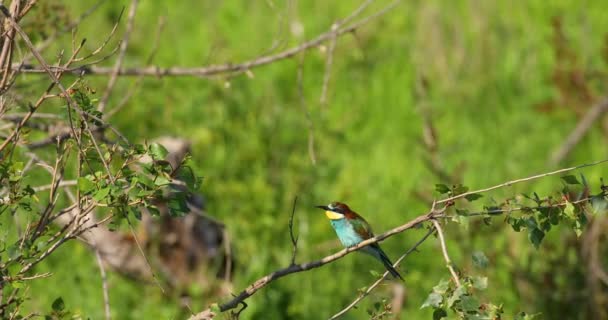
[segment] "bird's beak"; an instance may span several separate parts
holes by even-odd
[[[319,205],[314,207],[319,208],[327,211],[331,211],[329,207],[327,206],[321,205]]]

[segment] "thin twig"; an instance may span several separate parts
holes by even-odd
[[[296,209],[297,199],[297,195],[294,199],[293,206],[291,214],[289,221],[289,228],[290,236],[293,248],[291,262],[290,266],[291,265],[295,265],[295,260],[297,252],[298,236],[294,235],[293,226],[293,222]]]
[[[607,159],[591,163],[562,169],[525,178],[518,179],[503,183],[490,187],[469,192],[438,201],[433,202],[432,208],[428,212],[384,233],[364,241],[355,246],[344,249],[336,253],[316,261],[293,265],[273,272],[255,281],[233,299],[219,306],[221,312],[236,308],[240,302],[245,300],[270,283],[274,281],[290,274],[307,271],[335,261],[367,245],[381,241],[387,238],[410,229],[430,220],[435,219],[442,218],[445,210],[456,200],[464,197],[468,194],[486,192],[525,181],[529,181],[573,170],[597,165],[608,162]],[[203,314],[210,314],[208,309],[194,315],[189,319],[200,319],[199,316]],[[439,209],[435,209],[436,204],[445,204],[443,208]]]
[[[437,231],[438,237],[439,238],[442,251],[447,267],[448,268],[457,287],[461,286],[460,280],[457,273],[454,268],[451,260],[448,253],[442,228],[440,224],[436,219],[431,220]]]
[[[574,148],[580,141],[598,118],[603,114],[608,111],[608,97],[604,97],[599,102],[592,106],[576,126],[574,130],[570,133],[561,146],[553,152],[549,160],[549,164],[553,166],[561,162]]]
[[[119,76],[136,76],[141,75],[158,77],[177,76],[213,77],[223,74],[240,73],[245,72],[251,69],[293,57],[299,53],[319,46],[323,43],[333,38],[352,32],[366,24],[389,12],[403,0],[396,0],[391,3],[382,9],[367,17],[355,22],[350,25],[334,31],[331,29],[308,41],[279,53],[258,57],[254,59],[240,63],[232,63],[202,67],[179,67],[161,68],[157,66],[150,66],[142,68],[121,68],[118,73]],[[94,66],[79,67],[61,70],[77,74],[104,75],[110,75],[114,72],[113,68]],[[43,73],[46,71],[27,64],[20,72],[35,73]]]
[[[539,174],[523,178],[513,180],[486,188],[470,191],[461,194],[437,201],[437,204],[452,202],[455,200],[463,198],[469,195],[479,193],[483,193],[497,189],[509,186],[520,183],[554,175],[597,165],[608,162],[608,158],[603,160],[601,160],[589,163],[571,167],[560,169],[553,171]]]
[[[105,91],[100,101],[97,110],[103,112],[109,100],[110,95],[115,85],[118,78],[118,73],[122,66],[128,45],[131,33],[132,33],[134,24],[134,20],[138,4],[138,0],[132,0],[128,15],[126,31],[120,44],[120,48],[119,53]]]
[[[362,300],[384,280],[391,273],[387,270],[383,275],[370,286],[354,300],[347,306],[332,316],[329,320],[333,320],[339,318],[347,312],[354,307]],[[396,268],[407,256],[418,248],[434,231],[434,229],[430,229],[424,236],[409,249],[398,259],[397,259],[393,265]]]
[[[137,92],[143,83],[145,76],[139,76],[131,87],[128,91],[123,97],[120,102],[118,102],[114,108],[105,113],[104,118],[109,118],[111,117],[122,109],[136,92]],[[160,37],[165,24],[165,16],[160,16],[157,23],[157,28],[153,44],[145,63],[147,65],[151,65],[159,47],[160,41]]]
[[[128,221],[129,228],[138,249],[145,261],[150,273],[156,284],[160,289],[163,294],[165,294],[166,293],[163,287],[157,277],[149,261],[149,260],[145,254],[142,246],[136,234],[132,224],[128,216],[125,216],[127,223]]]
[[[220,305],[220,311],[225,311],[236,308],[240,303],[251,296],[270,283],[278,279],[293,273],[303,272],[309,270],[320,267],[337,260],[372,243],[376,243],[396,234],[400,233],[413,228],[437,216],[430,213],[419,216],[402,225],[374,237],[361,242],[357,246],[350,247],[316,261],[293,265],[283,269],[278,270],[259,279],[249,286],[230,301]],[[195,314],[192,319],[197,319]]]
[[[297,76],[297,83],[298,95],[300,100],[300,104],[305,116],[307,122],[308,130],[308,151],[311,162],[314,166],[317,162],[316,158],[314,134],[314,124],[312,120],[311,116],[306,104],[306,100],[304,96],[303,81],[303,69],[304,55],[301,55],[298,67]]]
[[[323,79],[321,95],[319,101],[322,108],[326,106],[327,98],[327,91],[331,75],[331,71],[333,63],[333,58],[337,40],[337,32],[340,27],[349,22],[356,17],[366,9],[374,0],[366,0],[355,10],[351,14],[345,18],[332,24],[331,29],[333,31],[333,35],[329,41],[328,50],[327,48],[326,57],[325,70]]]
[[[95,249],[95,253],[97,262],[99,267],[102,283],[103,296],[104,300],[104,305],[105,319],[107,320],[111,320],[111,313],[109,297],[108,290],[107,279],[105,270],[101,256],[98,249]]]

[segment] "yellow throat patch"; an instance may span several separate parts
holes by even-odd
[[[336,220],[344,218],[344,215],[331,211],[325,211],[325,213],[328,218],[332,220]]]

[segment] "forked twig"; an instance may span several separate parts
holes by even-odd
[[[329,320],[333,320],[340,317],[353,308],[362,300],[384,280],[391,273],[387,270],[383,275],[370,286],[354,300],[350,304],[340,311],[332,316]],[[397,259],[393,265],[396,268],[408,255],[416,250],[434,231],[434,229],[430,229],[424,236],[409,249],[398,259]]]

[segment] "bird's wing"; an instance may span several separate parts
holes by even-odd
[[[349,219],[354,230],[364,239],[368,239],[374,236],[370,224],[361,217],[359,216],[355,219]]]

